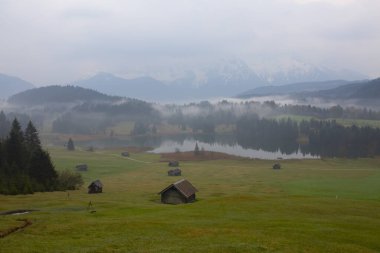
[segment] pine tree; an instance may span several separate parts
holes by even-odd
[[[34,187],[36,191],[49,191],[54,190],[56,186],[57,174],[51,161],[50,156],[47,152],[41,149],[38,149],[33,151],[31,158],[29,162],[30,165],[29,174],[31,178],[34,183]]]
[[[67,148],[70,152],[71,151],[75,150],[75,148],[73,140],[70,138],[69,139],[67,144]]]
[[[37,129],[36,129],[31,121],[30,120],[25,130],[25,135],[24,135],[26,147],[30,153],[34,151],[34,150],[38,150],[41,149],[41,143],[38,134]]]
[[[0,140],[5,138],[8,134],[10,130],[10,122],[7,120],[5,115],[3,111],[1,111],[0,114]]]
[[[200,153],[199,147],[197,141],[195,147],[194,151],[194,155],[199,155]]]
[[[6,141],[5,150],[8,164],[13,166],[13,164],[17,167],[14,167],[16,170],[21,171],[25,169],[26,159],[27,159],[24,144],[24,140],[23,133],[21,129],[21,127],[17,119],[14,119],[12,123],[11,132],[10,130],[9,136]]]

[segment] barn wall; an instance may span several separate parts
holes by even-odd
[[[194,202],[195,200],[195,194],[191,195],[188,199],[187,202]]]
[[[178,204],[185,203],[187,202],[185,198],[176,190],[172,188],[173,189],[169,189],[163,193],[162,193],[161,197],[161,201],[162,203],[171,204]]]

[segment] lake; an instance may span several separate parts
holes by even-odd
[[[282,153],[281,151],[271,152],[260,149],[243,148],[243,147],[237,144],[224,144],[216,142],[206,142],[200,141],[194,138],[188,137],[182,141],[168,140],[162,141],[160,145],[149,152],[154,153],[170,153],[178,151],[184,152],[187,151],[193,151],[197,142],[200,150],[219,152],[242,157],[273,160],[278,159],[316,159],[320,157],[314,156],[310,154],[302,154],[299,150],[295,152],[288,154]]]

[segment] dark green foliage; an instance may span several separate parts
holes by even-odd
[[[76,190],[80,188],[83,184],[84,182],[81,174],[77,172],[73,172],[69,170],[65,170],[58,173],[58,189],[61,190]]]
[[[31,153],[32,151],[41,149],[41,143],[39,138],[37,129],[36,129],[31,121],[30,120],[25,130],[25,135],[24,135],[26,147]]]
[[[54,190],[57,178],[57,174],[51,161],[50,156],[46,151],[40,149],[32,152],[30,161],[29,162],[29,174],[31,178],[35,184],[35,189],[40,189],[40,191],[50,191]]]
[[[67,150],[72,151],[76,150],[75,149],[74,143],[72,139],[70,137],[67,144]]]
[[[11,132],[10,130],[9,136],[5,141],[6,154],[7,162],[10,165],[15,165],[17,170],[20,171],[25,171],[26,159],[27,159],[26,155],[26,151],[24,139],[24,135],[21,129],[21,127],[17,119],[14,119],[12,123]]]
[[[7,138],[3,140],[0,139],[0,194],[29,194],[38,191],[51,191],[57,189],[57,174],[51,161],[49,154],[41,148],[40,140],[38,136],[38,133],[32,122],[29,122],[24,134],[18,121],[16,119],[12,122],[12,126]]]
[[[196,156],[200,154],[200,150],[197,141],[194,149],[194,155],[196,155]]]
[[[255,114],[250,116],[243,117],[236,123],[236,133],[238,142],[245,148],[262,149],[266,151],[277,152],[278,150],[286,154],[290,154],[297,150],[299,146],[297,142],[298,132],[298,128],[297,123],[290,120],[291,119],[278,121],[271,119],[260,119]]]
[[[310,154],[325,157],[348,157],[352,158],[363,157],[372,157],[380,154],[380,128],[360,127],[355,126],[347,127],[340,125],[334,121],[316,121],[318,120],[303,121],[298,124],[290,120],[278,120],[261,119],[256,116],[247,116],[242,118],[237,122],[236,135],[238,143],[246,148],[261,149],[265,151],[275,152],[279,151],[282,153],[289,154],[300,151],[304,154]],[[302,145],[298,144],[297,139],[300,135],[307,138],[309,142]]]
[[[3,111],[1,111],[0,114],[0,140],[5,138],[8,134],[10,130],[10,122],[7,120],[5,115]]]

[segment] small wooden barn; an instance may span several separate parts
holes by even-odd
[[[173,167],[178,167],[179,166],[179,162],[177,161],[169,161],[168,166]]]
[[[168,172],[168,176],[181,176],[181,169],[177,168],[173,169],[170,169]]]
[[[88,169],[88,168],[87,164],[77,164],[79,165],[75,165],[77,166],[75,167],[77,171],[87,171]]]
[[[100,180],[96,180],[92,182],[88,187],[88,192],[89,194],[96,193],[102,193],[102,191],[103,185]]]
[[[199,191],[187,180],[186,179],[182,179],[170,185],[163,190],[159,193],[161,196],[161,202],[167,204],[176,204],[189,203],[194,202],[196,197],[195,193]]]
[[[122,152],[121,155],[125,157],[129,157],[130,156],[129,152],[125,151],[126,152]]]

